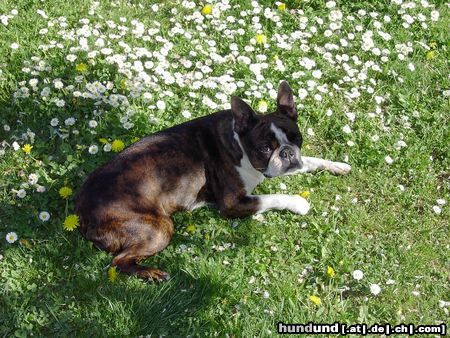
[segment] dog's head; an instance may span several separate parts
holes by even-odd
[[[253,167],[257,170],[261,172],[267,177],[272,177],[284,175],[291,173],[302,168],[303,165],[301,159],[300,151],[302,143],[302,136],[297,125],[298,114],[294,101],[292,91],[287,82],[283,80],[279,87],[277,101],[277,110],[272,113],[264,115],[260,115],[254,112],[250,106],[238,97],[233,97],[231,103],[231,109],[234,119],[234,130],[239,137],[241,145]]]

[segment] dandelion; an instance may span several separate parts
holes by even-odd
[[[360,270],[355,270],[352,274],[353,278],[358,281],[363,279],[364,275],[364,273]]]
[[[213,9],[212,5],[208,4],[207,4],[202,8],[201,13],[206,16],[206,15],[210,15],[212,13],[212,9]]]
[[[39,213],[39,217],[41,221],[46,222],[50,219],[50,215],[49,212],[45,211],[43,211]]]
[[[308,198],[310,196],[310,192],[308,191],[304,191],[299,194],[299,195],[304,198]]]
[[[122,140],[118,139],[112,142],[111,147],[112,151],[117,152],[119,152],[123,150],[125,146],[124,142]]]
[[[86,72],[87,70],[87,65],[84,63],[81,63],[77,64],[75,68],[76,68],[76,71],[81,72]]]
[[[320,306],[322,302],[321,301],[320,297],[319,297],[315,295],[311,295],[310,297],[309,295],[309,300],[315,304],[316,306]]]
[[[110,266],[108,269],[107,274],[109,282],[114,283],[116,281],[117,277],[117,270],[116,266]]]
[[[278,10],[282,11],[286,10],[286,4],[284,3],[279,3],[278,6]]]
[[[6,237],[6,241],[11,244],[17,241],[18,237],[16,233],[14,232],[10,232],[8,233],[7,233]]]
[[[73,231],[79,224],[79,218],[77,215],[73,214],[70,215],[65,218],[63,225],[63,226],[66,231]]]
[[[26,154],[30,154],[31,151],[33,147],[29,144],[25,144],[22,148],[23,152]]]
[[[377,296],[381,291],[381,287],[377,284],[371,284],[370,287],[370,291],[373,295]]]
[[[431,59],[435,58],[435,56],[436,52],[433,50],[429,51],[426,54],[426,58],[427,60],[431,60]]]
[[[186,228],[186,232],[187,232],[191,234],[195,232],[196,228],[194,224],[189,224]]]
[[[256,43],[259,44],[265,44],[267,42],[267,38],[266,35],[262,34],[257,34],[255,37]]]
[[[67,199],[68,197],[72,195],[73,192],[72,189],[66,186],[65,186],[61,188],[60,187],[59,194],[63,199]]]
[[[327,269],[327,275],[331,278],[333,278],[335,275],[335,270],[330,266],[328,266]]]

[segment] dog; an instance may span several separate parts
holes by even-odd
[[[139,261],[160,252],[168,245],[174,232],[174,227],[170,216],[177,211],[192,210],[207,204],[215,205],[223,217],[230,218],[244,217],[274,209],[281,210],[285,209],[304,216],[311,206],[302,196],[281,194],[251,195],[254,188],[266,178],[325,170],[337,175],[348,173],[352,169],[348,164],[311,157],[301,156],[302,137],[297,124],[298,115],[292,91],[287,82],[282,81],[278,90],[276,111],[265,115],[256,114],[250,106],[238,97],[231,97],[231,110],[224,110],[177,125],[146,137],[128,147],[94,172],[86,179],[76,198],[76,211],[80,219],[80,231],[84,238],[93,242],[95,246],[114,255],[111,265],[117,267],[119,271],[145,279],[160,281],[169,279],[169,275],[161,270],[140,265]]]

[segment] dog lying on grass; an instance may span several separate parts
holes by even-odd
[[[209,203],[217,206],[222,216],[231,218],[248,216],[274,209],[286,209],[304,216],[311,206],[303,197],[282,194],[252,195],[253,189],[266,178],[323,170],[340,175],[348,173],[351,169],[348,164],[310,157],[301,156],[302,136],[297,125],[298,115],[291,88],[284,80],[279,87],[276,112],[264,115],[256,114],[251,107],[238,97],[231,97],[231,110],[225,110],[181,124],[146,137],[128,147],[90,175],[84,183],[77,197],[76,208],[81,221],[80,230],[83,236],[94,243],[97,247],[113,254],[112,266],[116,266],[122,272],[135,275],[141,278],[161,281],[169,278],[168,274],[158,269],[145,267],[139,264],[140,260],[153,255],[164,249],[170,242],[174,229],[170,215],[177,211],[192,210]]]

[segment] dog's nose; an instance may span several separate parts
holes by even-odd
[[[280,157],[283,159],[291,161],[295,157],[295,153],[293,149],[287,146],[285,147],[283,147],[280,151]]]

